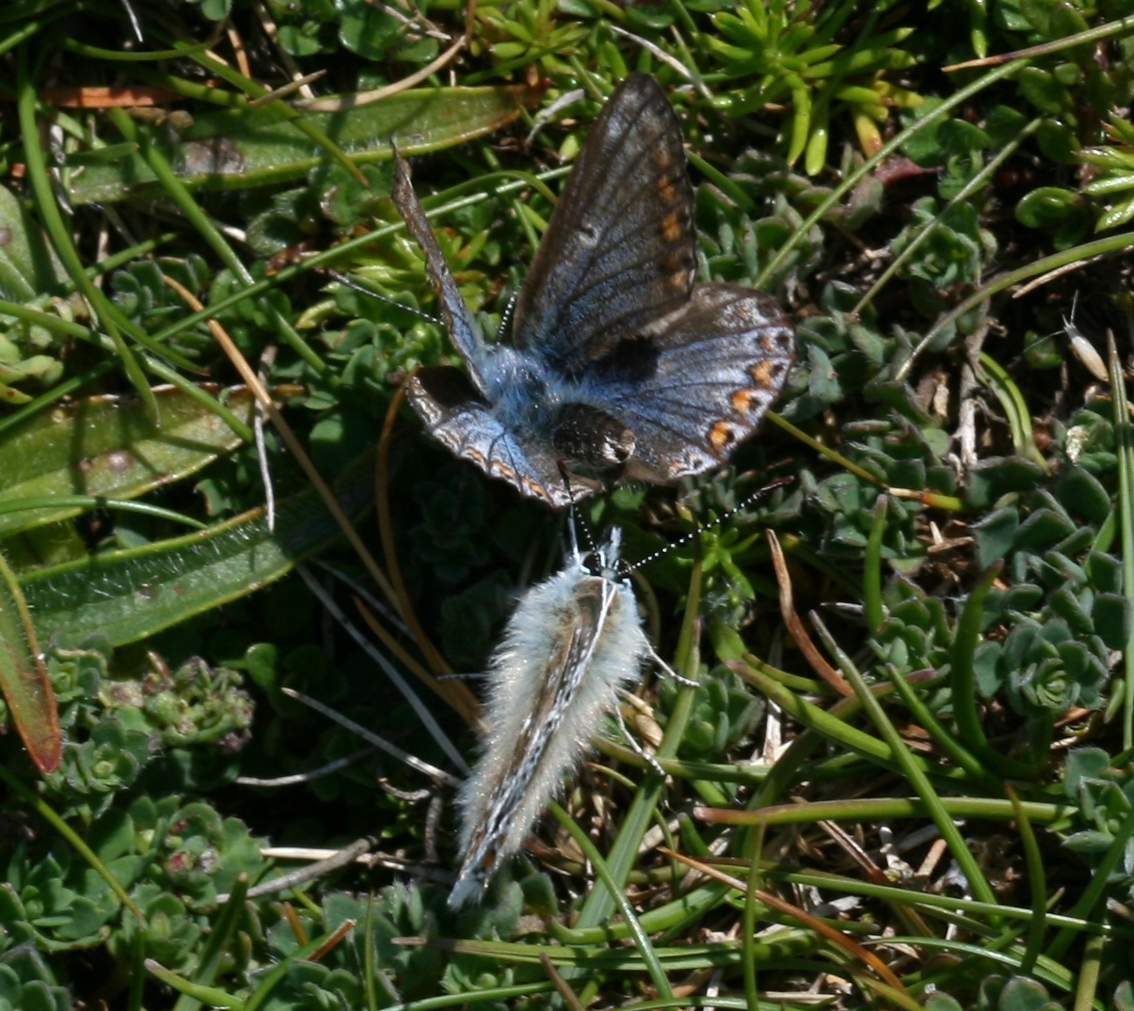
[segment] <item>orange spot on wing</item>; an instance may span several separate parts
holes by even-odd
[[[738,414],[743,415],[747,414],[750,408],[752,399],[756,391],[750,390],[742,390],[734,393],[731,397],[731,403],[733,408]]]
[[[711,430],[709,436],[709,441],[715,453],[719,455],[725,450],[734,439],[734,434],[731,427],[728,422],[720,421],[715,424]]]
[[[751,367],[750,372],[757,384],[762,387],[768,387],[774,385],[774,370],[772,364],[767,361],[762,361]]]
[[[681,256],[671,253],[663,259],[662,264],[663,269],[667,275],[666,280],[667,285],[677,291],[682,289],[688,284],[688,273],[681,260]]]
[[[661,230],[663,238],[668,242],[672,243],[679,240],[681,236],[681,226],[677,211],[672,211],[663,218],[661,225]]]
[[[672,181],[669,177],[665,176],[658,179],[656,186],[656,191],[658,195],[665,204],[674,204],[676,201],[676,191]]]

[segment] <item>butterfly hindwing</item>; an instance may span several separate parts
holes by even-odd
[[[455,367],[420,368],[407,382],[408,397],[430,433],[457,456],[472,461],[492,476],[506,480],[528,496],[544,499],[557,508],[602,490],[599,481],[571,473],[569,494],[555,457],[538,446],[526,444],[494,414],[489,404],[478,394],[465,374]]]
[[[725,460],[736,443],[752,432],[783,387],[793,359],[793,329],[773,299],[744,287],[716,283],[696,285],[686,305],[643,330],[638,337],[591,368],[583,387],[626,423],[636,436],[635,453],[627,463],[624,478],[664,483],[709,469]]]
[[[632,74],[619,87],[593,125],[555,209],[516,305],[513,330],[515,347],[540,353],[569,373],[578,373],[588,361],[601,357],[621,339],[680,306],[689,296],[695,264],[696,239],[692,221],[693,195],[686,171],[680,124],[660,86],[647,74]]]

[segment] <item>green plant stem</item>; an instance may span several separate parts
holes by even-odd
[[[764,847],[765,827],[761,825],[745,837],[745,848],[752,854],[747,874],[741,927],[745,955],[743,976],[746,1000],[749,1008],[759,1007],[758,976],[755,955],[756,934],[759,913],[757,895],[761,882],[761,855]]]
[[[924,702],[911,685],[892,664],[885,664],[885,671],[910,712],[914,721],[925,729],[942,750],[977,782],[983,782],[991,788],[998,784],[996,777],[990,776],[978,759],[967,751]]]
[[[980,721],[977,703],[978,696],[975,669],[975,653],[980,637],[984,601],[1002,567],[999,562],[987,569],[970,594],[961,613],[954,636],[951,682],[954,715],[961,744],[988,769],[1004,777],[1030,779],[1035,776],[1039,763],[1028,763],[1008,758],[995,749],[987,739]]]
[[[1075,989],[1072,1011],[1089,1011],[1096,1006],[1095,1000],[1105,949],[1105,939],[1099,935],[1086,938]]]
[[[166,381],[222,419],[246,442],[254,441],[252,429],[233,412],[200,386],[188,380],[162,361],[143,355],[141,359],[146,368],[154,375]],[[17,303],[0,300],[0,313],[14,316],[63,334],[81,339],[105,350],[112,350],[109,340],[83,326]],[[0,432],[13,427],[55,400],[61,387],[55,387],[49,400],[38,398],[11,415],[0,420]],[[32,405],[36,405],[36,411],[31,411]]]
[[[993,66],[1014,59],[1029,59],[1047,55],[1080,45],[1092,43],[1130,31],[1134,30],[1134,16],[1130,16],[1041,44],[998,56],[986,57],[971,61],[944,68],[948,72],[975,66]]]
[[[762,786],[753,796],[746,806],[745,811],[751,813],[772,806],[795,779],[806,774],[808,778],[813,778],[806,766],[807,759],[825,741],[818,729],[808,728],[793,741],[773,766]],[[850,696],[836,701],[827,709],[827,715],[842,723],[862,708],[856,696]],[[881,698],[895,691],[892,683],[874,685],[873,689]],[[854,755],[845,752],[834,757],[836,761],[855,759]],[[747,843],[740,849],[747,857],[752,855]],[[739,669],[729,664],[731,668],[745,677]]]
[[[755,203],[737,184],[724,173],[692,151],[688,151],[687,156],[689,164],[693,166],[712,183],[716,186],[745,213],[751,213],[755,208]]]
[[[727,666],[760,690],[767,698],[805,726],[863,757],[893,770],[899,768],[892,748],[885,741],[850,725],[836,715],[834,707],[826,710],[802,698],[760,672],[740,662],[732,661]],[[947,780],[967,780],[968,776],[963,769],[934,769],[921,756],[909,756],[925,772],[933,772]],[[893,690],[893,685],[884,685],[886,695]]]
[[[869,823],[890,819],[923,818],[929,814],[929,809],[920,797],[857,798],[835,801],[813,801],[805,805],[791,804],[744,809],[694,809],[698,817],[718,823],[737,825],[774,825],[807,824],[819,821],[847,821]],[[966,818],[1009,822],[1015,818],[1015,809],[1006,798],[965,797],[939,797],[942,808],[954,819]],[[1033,823],[1053,826],[1076,811],[1072,805],[1037,802],[1022,802],[1022,808]]]
[[[602,856],[589,837],[568,813],[557,802],[552,802],[548,808],[572,837],[590,862],[614,899],[624,920],[628,924],[636,949],[643,960],[656,990],[664,998],[670,998],[674,996],[667,976],[659,961],[649,938],[624,893],[624,883],[615,879]]]
[[[727,886],[717,882],[711,882],[686,893],[666,904],[646,911],[640,915],[639,922],[648,933],[656,933],[673,929],[678,924],[703,915],[713,908],[724,894],[729,890]],[[629,936],[630,928],[627,923],[613,922],[588,928],[568,927],[558,920],[550,920],[547,925],[550,935],[558,942],[565,945],[582,946],[602,944],[625,939]]]
[[[211,1007],[229,1009],[233,1011],[245,1011],[247,1004],[237,997],[214,987],[197,984],[167,969],[155,960],[147,959],[144,964],[146,970],[164,984],[180,994],[179,1003],[187,997],[195,1007],[205,1004]]]
[[[869,471],[852,462],[846,457],[803,432],[776,412],[768,411],[765,416],[767,420],[776,425],[815,451],[849,472],[883,490],[890,490],[884,481]],[[952,511],[962,511],[967,508],[964,502],[959,498],[925,490],[920,494],[925,505]]]
[[[1023,805],[1012,787],[1007,784],[1006,792],[1015,812],[1015,819],[1019,833],[1031,892],[1033,915],[1029,923],[1029,938],[1020,970],[1022,975],[1030,975],[1041,953],[1046,924],[1047,896],[1045,867],[1035,834]]]
[[[107,115],[126,140],[138,145],[140,154],[158,179],[166,193],[177,205],[241,285],[246,288],[254,284],[253,277],[209,217],[204,212],[166,160],[123,109],[110,109]],[[299,335],[271,301],[265,298],[258,301],[260,306],[282,339],[308,365],[318,374],[328,374],[330,366],[319,357]]]
[[[883,494],[879,494],[874,509],[871,529],[865,549],[863,567],[863,608],[868,632],[872,635],[876,633],[885,620],[885,613],[882,601],[882,547],[886,526],[885,522],[889,499]]]
[[[1113,335],[1108,332],[1108,368],[1112,390],[1113,412],[1118,468],[1118,516],[1121,533],[1123,571],[1123,593],[1129,602],[1134,602],[1134,441],[1132,437],[1125,378]],[[1128,751],[1134,748],[1134,627],[1132,627],[1124,650],[1123,750]]]
[[[998,293],[1021,282],[1078,261],[1119,252],[1134,247],[1134,232],[1124,232],[1087,243],[1049,255],[1017,269],[997,276],[962,301],[940,319],[936,323],[916,346],[898,372],[895,378],[900,381],[905,377],[920,354],[936,340],[943,330],[954,323],[958,318]]]
[[[143,928],[139,928],[134,935],[132,949],[133,970],[127,1000],[127,1011],[143,1011],[144,1003],[144,994],[146,978],[145,969],[147,931]]]
[[[860,314],[886,286],[923,243],[930,238],[955,207],[977,192],[996,172],[1000,167],[1042,123],[1042,118],[1036,118],[1024,126],[981,170],[977,172],[931,221],[926,222],[862,297],[851,312],[856,315]]]
[[[266,107],[290,122],[338,163],[352,176],[364,186],[369,184],[365,176],[340,147],[306,116],[280,99],[272,99]],[[198,47],[175,43],[175,49],[182,50],[182,55],[193,59],[211,74],[227,81],[254,99],[263,99],[271,93],[269,89],[246,77],[230,67],[216,60],[204,52],[200,52]]]
[[[210,987],[222,966],[224,958],[228,955],[232,940],[244,914],[244,903],[249,885],[247,873],[241,873],[234,883],[228,899],[212,927],[192,980],[195,986]],[[202,1005],[202,1001],[187,993],[182,993],[172,1011],[197,1011]]]
[[[119,361],[107,359],[80,374],[69,378],[57,384],[47,392],[36,397],[24,404],[18,409],[0,418],[0,433],[18,427],[26,421],[88,384],[95,381],[118,367]]]
[[[274,288],[284,288],[291,281],[312,270],[335,265],[356,252],[368,250],[376,242],[405,229],[405,223],[400,221],[380,227],[295,264],[288,265],[269,278],[254,282],[249,287],[218,300],[201,310],[191,313],[157,333],[153,338],[158,341],[168,340],[190,327],[207,322],[229,308],[247,299],[256,298]],[[505,196],[527,186],[526,182],[516,181],[499,186],[491,192],[479,192],[440,204],[425,211],[428,219],[473,206],[493,197]],[[545,180],[557,178],[565,174],[568,169],[556,169],[549,172],[539,174],[538,178]]]
[[[914,891],[902,887],[881,885],[838,874],[820,871],[787,871],[778,863],[765,864],[765,875],[771,880],[865,897],[893,904],[908,905],[922,912],[949,913],[959,911],[986,918],[998,914],[1003,918],[1028,921],[1034,918],[1034,909],[1020,906],[989,905],[978,900]],[[1115,930],[1108,924],[1088,921],[1055,914],[1047,916],[1048,925],[1062,927],[1089,935],[1114,936]],[[943,802],[949,804],[949,799],[944,797]]]
[[[64,16],[71,14],[71,10],[66,9],[37,20],[30,21],[25,25],[0,41],[0,56],[21,45],[29,39],[33,37],[50,24]]]
[[[64,38],[61,46],[68,51],[92,59],[119,62],[155,62],[163,60],[174,60],[204,52],[216,43],[212,40],[190,46],[158,51],[128,51],[107,49],[86,44],[72,38]]]
[[[208,525],[176,511],[143,502],[89,495],[77,495],[65,496],[53,495],[32,498],[12,499],[0,499],[0,515],[16,512],[42,509],[77,508],[85,510],[96,509],[113,509],[141,514],[155,518],[168,520],[200,530],[208,529]]]
[[[887,942],[893,944],[907,944],[932,951],[937,950],[950,953],[956,956],[967,956],[964,962],[985,973],[989,971],[987,963],[991,962],[995,966],[1003,966],[1012,976],[1018,973],[1020,958],[1019,954],[999,950],[990,943],[980,944],[935,937],[895,935],[887,938]],[[1066,992],[1070,989],[1068,973],[1060,967],[1056,969],[1045,961],[1036,968],[1035,977]]]
[[[994,392],[1000,402],[1008,421],[1014,447],[1019,454],[1037,465],[1046,476],[1051,469],[1047,461],[1039,451],[1034,440],[1033,427],[1027,404],[1019,387],[1004,368],[985,351],[978,356],[976,372],[979,379]]]

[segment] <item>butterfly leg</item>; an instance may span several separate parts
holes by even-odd
[[[700,682],[687,678],[679,674],[667,663],[658,655],[651,645],[649,649],[650,656],[662,674],[686,686],[693,687],[698,687]]]
[[[655,757],[646,752],[630,732],[623,717],[620,706],[615,706],[613,713],[624,738],[631,748],[659,774],[664,778],[666,775],[665,771],[658,762]],[[623,690],[622,694],[629,695],[629,693]]]

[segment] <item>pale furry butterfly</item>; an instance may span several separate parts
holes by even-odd
[[[556,508],[601,490],[601,478],[666,483],[716,467],[755,428],[784,385],[793,356],[794,330],[774,299],[744,287],[720,283],[695,284],[696,244],[693,191],[688,177],[679,121],[660,87],[651,76],[635,72],[617,87],[589,132],[515,303],[509,342],[488,343],[460,293],[412,187],[408,166],[396,153],[393,199],[424,255],[450,338],[467,364],[467,372],[447,366],[419,369],[408,382],[408,397],[430,432],[453,452]],[[566,486],[559,481],[560,462],[571,471]]]
[[[455,908],[478,899],[503,860],[520,849],[534,822],[578,766],[605,713],[617,713],[620,691],[638,682],[644,661],[656,656],[645,635],[630,581],[617,578],[621,532],[615,527],[590,568],[576,546],[565,569],[527,591],[512,616],[487,673],[489,687],[484,711],[488,725],[481,757],[459,792],[462,865],[448,903]]]

